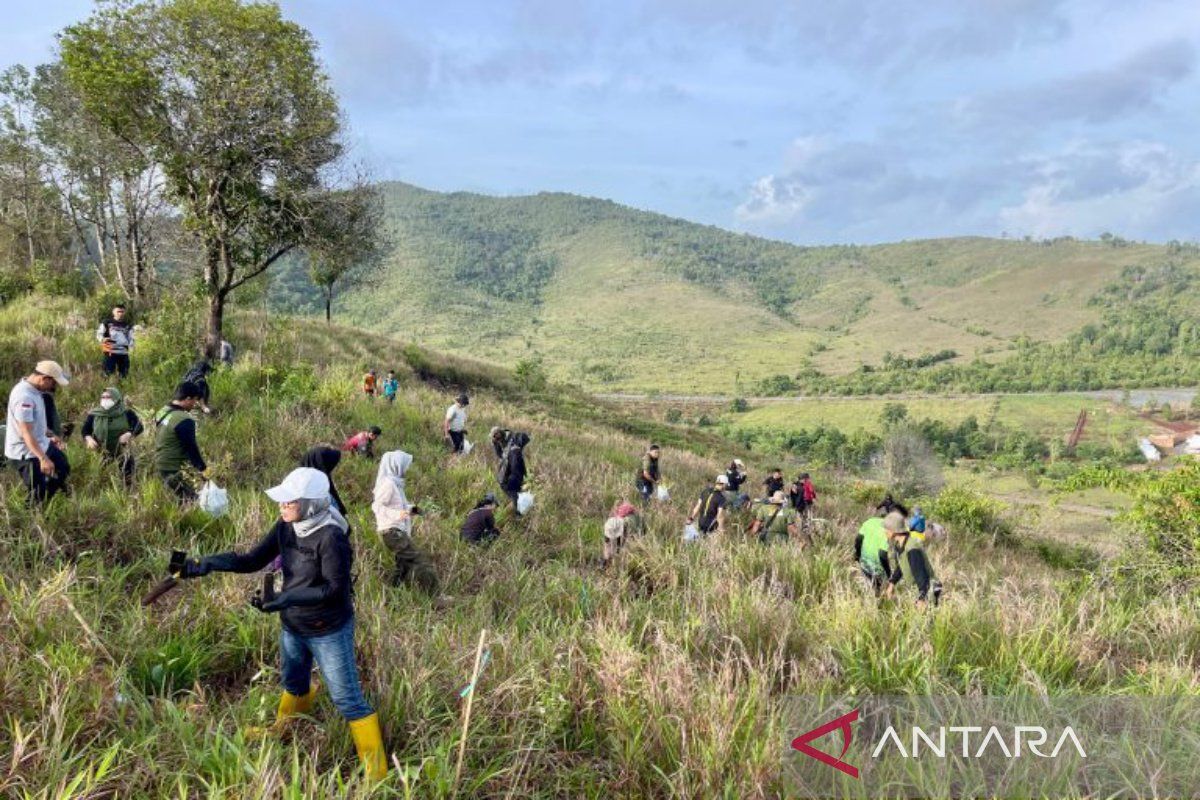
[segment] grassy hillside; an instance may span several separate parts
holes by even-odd
[[[398,183],[383,185],[393,249],[377,282],[337,299],[336,312],[354,323],[441,349],[510,364],[540,356],[554,375],[594,389],[752,394],[757,381],[776,375],[846,376],[864,365],[880,366],[888,354],[914,358],[952,350],[950,364],[1000,361],[1019,353],[1018,340],[1058,342],[1103,317],[1103,308],[1088,301],[1105,289],[1137,285],[1123,270],[1174,263],[1193,273],[1200,260],[1194,248],[1069,240],[1026,242],[973,238],[909,242],[871,247],[799,247],[685,222],[600,200],[563,194],[502,198],[461,193],[441,194]],[[299,266],[294,263],[276,279],[272,294],[278,308],[315,311],[320,307]]]
[[[787,696],[844,693],[1198,693],[1196,593],[1144,595],[1075,569],[1074,552],[1028,547],[1020,531],[962,493],[930,506],[953,532],[932,554],[948,594],[937,614],[916,614],[908,603],[877,608],[847,559],[854,531],[878,492],[819,473],[824,527],[815,549],[762,548],[739,529],[699,546],[683,546],[678,537],[689,498],[730,454],[744,454],[757,475],[766,464],[715,436],[637,419],[572,393],[535,389],[503,370],[419,351],[349,329],[242,316],[233,335],[242,360],[213,379],[215,415],[201,419],[200,442],[232,496],[232,515],[218,523],[176,508],[146,475],[127,497],[75,438],[69,445],[76,493],[39,514],[26,509],[8,471],[0,483],[0,752],[0,795],[28,797],[328,797],[359,793],[350,736],[325,697],[284,741],[251,742],[242,731],[271,717],[276,702],[278,621],[247,606],[255,576],[217,576],[187,584],[147,611],[135,600],[162,572],[170,547],[206,552],[252,543],[274,518],[263,492],[311,445],[376,422],[384,428],[383,446],[415,454],[409,494],[430,511],[415,536],[432,555],[450,600],[444,608],[384,584],[387,552],[372,531],[368,500],[375,464],[351,459],[335,474],[354,527],[359,658],[368,696],[377,705],[396,768],[375,796],[450,798],[462,722],[458,691],[466,685],[481,629],[492,657],[478,685],[459,797],[777,797],[788,793],[780,774],[780,745],[791,733],[783,712]],[[531,431],[530,460],[538,506],[526,521],[501,518],[503,538],[487,551],[460,545],[457,524],[476,498],[494,485],[483,450],[456,461],[443,453],[438,424],[452,386],[472,389],[472,431],[500,422]],[[3,309],[0,375],[9,386],[37,355],[61,357],[77,376],[59,400],[65,414],[76,419],[102,390],[88,313],[66,301],[34,297]],[[604,513],[629,488],[638,453],[650,436],[669,442],[663,469],[677,496],[649,514],[649,532],[607,573],[596,569]],[[192,339],[187,306],[173,306],[149,320],[127,389],[138,409],[148,414],[160,403],[185,364]],[[369,403],[355,389],[366,365],[398,368],[403,384],[395,407]],[[1076,790],[1058,785],[1046,792],[1069,797]]]

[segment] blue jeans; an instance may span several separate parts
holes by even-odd
[[[373,711],[363,695],[356,668],[354,642],[354,619],[350,618],[340,629],[318,636],[300,636],[283,627],[281,639],[282,680],[285,691],[297,696],[303,696],[310,691],[312,663],[315,658],[333,702],[339,711],[349,722],[369,716]]]

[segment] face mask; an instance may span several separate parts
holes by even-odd
[[[106,398],[100,400],[99,406],[106,410],[113,408],[116,404],[115,400]]]

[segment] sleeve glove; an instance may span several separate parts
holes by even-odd
[[[184,563],[184,567],[179,577],[185,579],[191,579],[205,576],[210,572],[212,568],[207,558],[201,558],[199,559],[189,559]]]

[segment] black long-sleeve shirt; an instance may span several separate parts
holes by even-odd
[[[926,556],[923,549],[918,548],[897,553],[897,564],[889,579],[892,584],[898,584],[904,577],[902,568],[899,562],[900,559],[907,559],[913,580],[917,587],[919,600],[925,600],[931,584],[931,573]]]
[[[504,479],[501,483],[503,489],[507,491],[521,491],[527,475],[527,468],[522,447],[510,446],[507,453],[507,468],[504,474]]]
[[[336,630],[352,617],[351,582],[352,551],[347,534],[335,525],[328,525],[304,537],[297,537],[292,524],[279,520],[259,543],[244,554],[232,551],[206,557],[201,562],[206,571],[248,573],[261,570],[278,555],[282,555],[283,585],[273,604],[279,608],[282,624],[297,635],[306,636],[320,635]]]
[[[194,419],[188,418],[179,423],[175,428],[175,432],[181,447],[186,458],[196,470],[203,472],[207,470],[207,465],[200,452],[196,435],[196,423]]]

